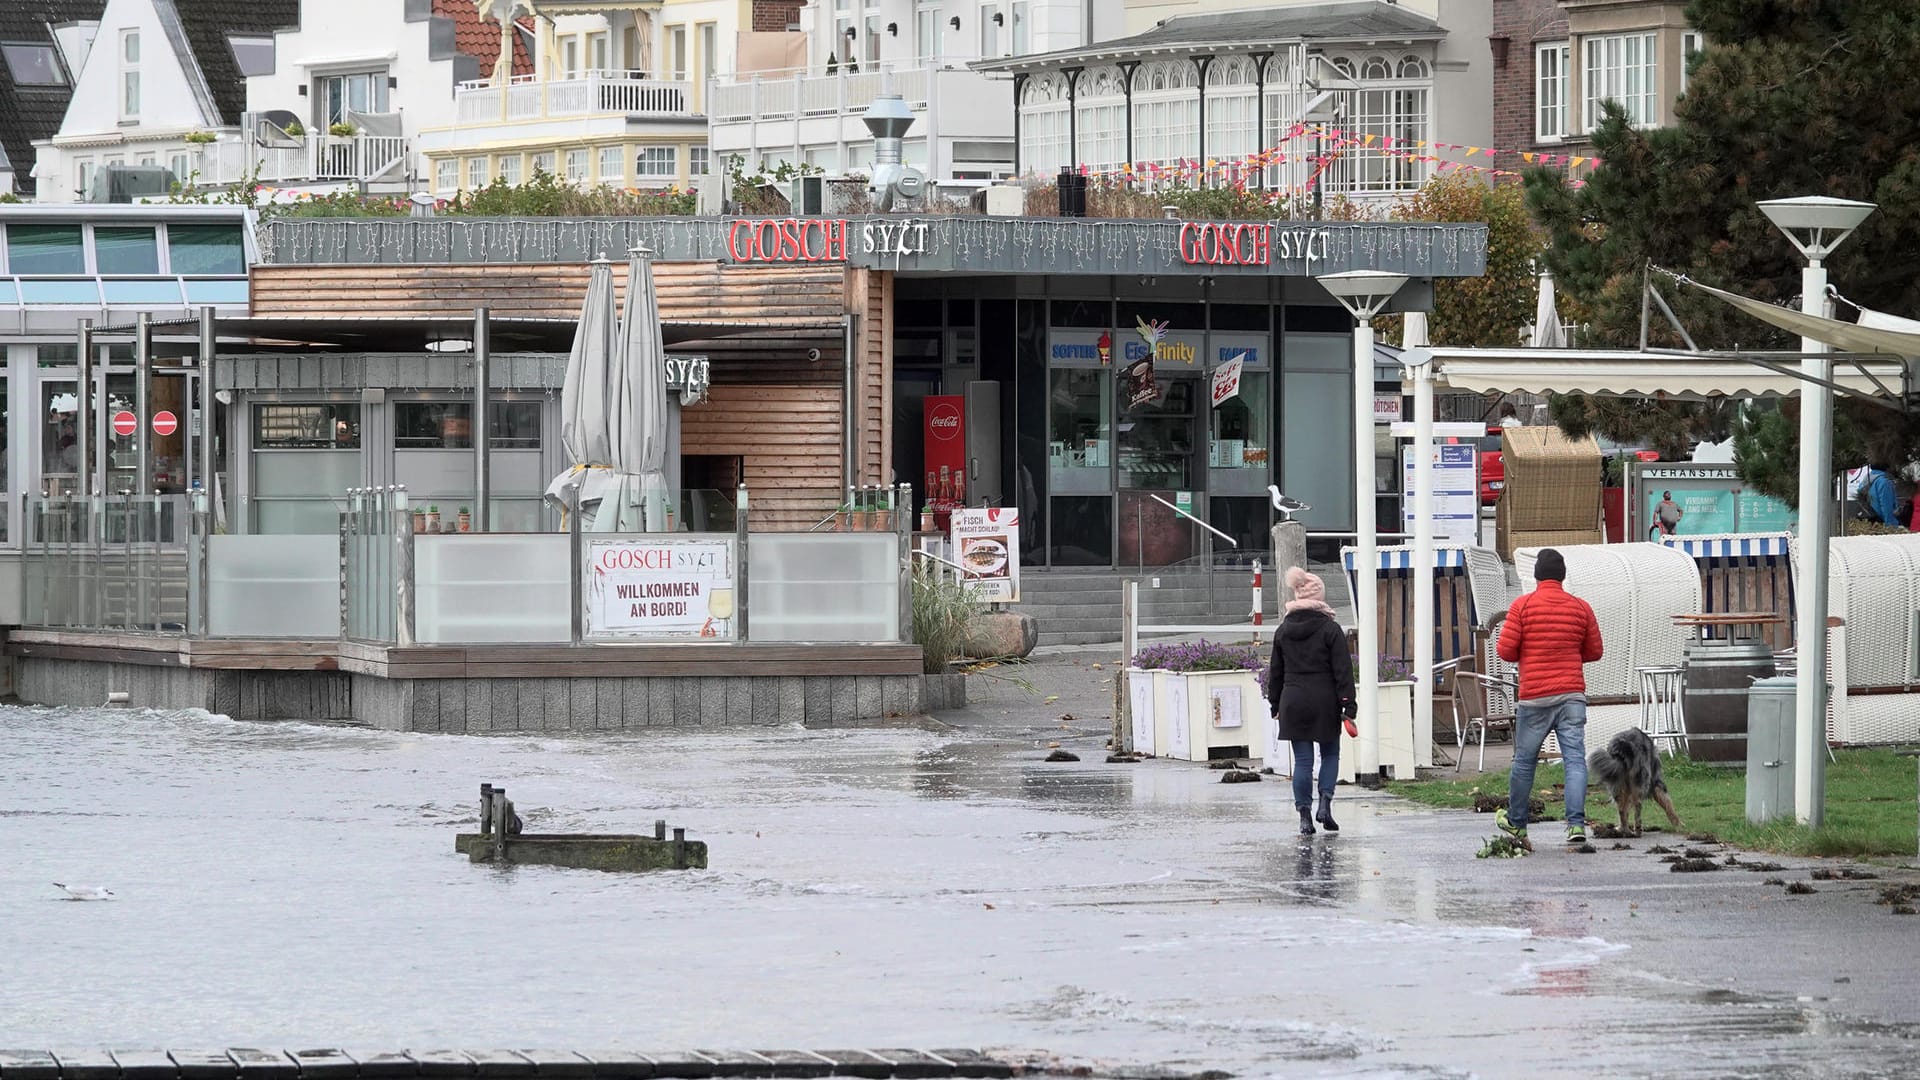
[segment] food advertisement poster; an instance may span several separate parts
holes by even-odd
[[[736,637],[734,541],[730,538],[676,539],[627,538],[589,541],[586,553],[585,635],[590,639],[630,639],[672,641],[731,641]]]
[[[959,564],[981,600],[989,602],[1015,602],[1019,600],[1019,524],[1017,508],[956,508],[951,517],[953,542]]]

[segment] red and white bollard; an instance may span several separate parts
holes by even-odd
[[[1252,599],[1251,623],[1255,628],[1263,624],[1263,595],[1261,565],[1256,559],[1253,563]],[[1257,629],[1254,637],[1257,641]]]

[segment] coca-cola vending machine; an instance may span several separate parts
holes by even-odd
[[[925,482],[921,497],[923,511],[934,514],[932,522],[922,522],[922,527],[946,533],[950,509],[964,501],[967,449],[966,426],[966,397],[962,395],[927,395],[923,402]]]

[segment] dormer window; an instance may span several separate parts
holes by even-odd
[[[228,42],[242,76],[251,77],[273,75],[276,69],[275,40],[270,36],[254,36],[229,34]]]
[[[61,86],[66,84],[66,77],[53,47],[49,45],[10,43],[0,45],[0,57],[4,58],[15,86]]]

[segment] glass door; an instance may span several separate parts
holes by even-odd
[[[1205,436],[1202,427],[1206,391],[1200,371],[1163,369],[1156,374],[1157,396],[1133,404],[1126,379],[1117,380],[1116,466],[1119,497],[1117,521],[1119,566],[1165,566],[1201,554],[1197,526],[1155,498],[1199,516],[1204,516]]]

